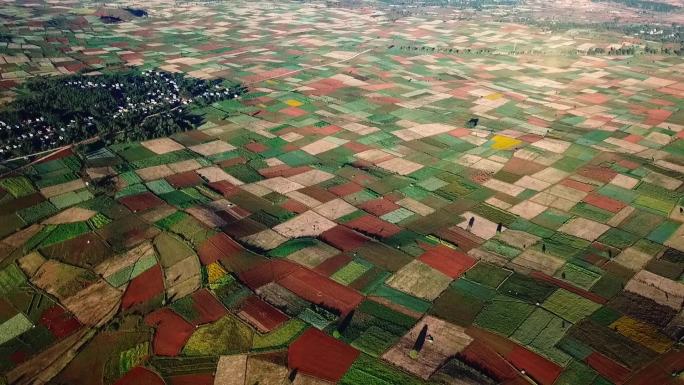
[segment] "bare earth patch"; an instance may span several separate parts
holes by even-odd
[[[285,237],[292,238],[310,236],[314,237],[336,226],[336,224],[328,219],[313,211],[307,211],[300,215],[274,227],[273,230]]]
[[[451,281],[451,278],[437,270],[422,262],[414,259],[410,263],[403,267],[387,280],[389,286],[417,297],[432,300],[436,299],[447,287]]]
[[[463,350],[473,339],[465,333],[463,328],[431,316],[426,316],[411,329],[407,334],[402,337],[398,343],[383,355],[384,359],[426,380],[433,373],[450,357]],[[432,337],[433,341],[426,340],[421,351],[415,359],[410,357],[409,353],[412,349],[424,325],[428,326],[427,334]]]

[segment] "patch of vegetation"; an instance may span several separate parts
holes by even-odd
[[[146,10],[138,8],[132,8],[128,7],[123,9],[128,12],[132,15],[136,17],[146,17],[148,16],[148,12]]]
[[[191,356],[216,355],[226,355],[247,352],[252,346],[253,333],[249,327],[232,316],[225,316],[214,323],[198,328],[188,341],[183,350],[183,354]]]
[[[220,100],[234,98],[246,92],[246,87],[238,84],[225,84],[220,80],[208,81],[186,77],[182,74],[148,71],[129,71],[91,76],[83,75],[32,78],[19,90],[17,98],[0,111],[0,159],[25,155],[98,136],[108,142],[126,142],[168,136],[180,131],[190,130],[202,123],[203,117],[191,111],[194,107],[205,106]]]
[[[254,334],[252,349],[272,349],[286,346],[307,327],[307,324],[299,319],[293,318],[288,321],[278,328],[266,334]]]
[[[425,382],[417,378],[408,375],[392,366],[365,354],[361,354],[344,376],[339,383],[343,385],[361,384],[378,385],[416,385],[425,384]]]
[[[113,16],[100,16],[100,20],[104,23],[109,24],[114,24],[119,23],[123,21],[121,18]]]
[[[453,358],[445,363],[433,377],[432,380],[439,384],[450,384],[455,382],[467,385],[493,385],[498,383],[486,369],[474,362],[470,363],[459,358]]]

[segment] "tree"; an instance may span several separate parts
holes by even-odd
[[[354,314],[354,310],[351,310],[342,320],[339,324],[336,329],[333,333],[334,338],[340,338],[341,336],[350,324],[353,318]]]
[[[410,354],[412,358],[416,358],[418,354],[419,354],[423,347],[427,336],[428,329],[428,325],[426,323],[421,330],[415,342],[412,350],[411,350],[409,354]]]

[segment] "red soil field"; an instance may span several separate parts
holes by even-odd
[[[243,147],[254,153],[260,153],[265,151],[268,150],[268,147],[262,143],[254,142],[253,143],[249,143],[244,145]]]
[[[377,216],[381,216],[388,213],[400,208],[400,206],[389,200],[382,198],[371,200],[362,203],[358,207],[372,214]]]
[[[351,261],[352,259],[351,257],[345,254],[339,254],[330,258],[329,258],[314,268],[314,271],[326,276],[330,276],[331,275]]]
[[[497,334],[475,326],[471,326],[466,329],[466,333],[474,339],[474,340],[479,341],[489,348],[493,350],[501,356],[506,357],[515,349],[520,346],[518,344],[508,339]]]
[[[290,169],[290,166],[283,164],[284,165],[279,165],[262,168],[258,170],[258,173],[263,176],[267,178],[273,178],[278,176],[282,176],[282,173],[286,170]]]
[[[176,188],[184,188],[194,186],[202,183],[203,181],[201,177],[197,173],[193,171],[189,171],[172,175],[165,178],[167,182]]]
[[[357,153],[359,153],[370,149],[372,148],[368,146],[354,141],[351,141],[344,144],[343,147],[347,148]]]
[[[545,120],[534,117],[529,117],[527,120],[528,123],[539,127],[547,127],[549,126],[549,122],[545,121]],[[533,143],[541,139],[542,138],[537,135],[532,134],[529,134],[518,137],[518,139],[529,143]]]
[[[357,307],[364,297],[356,291],[329,279],[301,266],[301,268],[297,269],[291,274],[278,281],[279,284],[303,298],[313,303],[325,305],[338,310],[344,315]]]
[[[17,86],[19,83],[15,82],[17,81],[7,80],[4,80],[0,81],[0,89],[5,90],[7,90]]]
[[[581,191],[586,192],[590,192],[594,190],[595,188],[594,186],[571,179],[564,179],[561,183],[562,185]]]
[[[671,384],[681,384],[681,379],[673,378],[671,373],[684,371],[684,351],[671,350],[640,370],[629,379],[625,384],[632,385]]]
[[[188,131],[183,133],[183,135],[187,138],[185,139],[187,142],[188,138],[195,141],[193,144],[198,144],[209,141],[214,138],[201,131]],[[192,145],[190,144],[185,144],[188,145]]]
[[[145,317],[145,323],[150,326],[157,327],[153,339],[153,348],[154,354],[162,356],[177,356],[191,335],[195,331],[195,327],[186,321],[179,315],[167,308],[163,308],[155,311]]]
[[[296,167],[293,167],[283,170],[280,175],[281,176],[286,178],[306,172],[311,170],[313,169],[309,166],[300,166]],[[297,149],[299,148],[295,148],[293,151]]]
[[[365,298],[361,294],[352,289],[333,281],[328,278],[298,264],[284,260],[273,260],[261,264],[247,271],[240,274],[240,279],[251,288],[255,289],[270,282],[276,282],[304,299],[317,304],[322,304],[335,309],[345,314],[354,309]]]
[[[145,368],[141,367],[135,367],[127,373],[124,376],[114,383],[114,385],[165,385],[165,382],[155,373]]]
[[[43,312],[40,318],[39,323],[43,325],[52,333],[55,338],[60,339],[70,335],[75,331],[79,329],[82,325],[77,319],[67,312],[59,305],[54,305]]]
[[[272,331],[288,320],[288,317],[277,309],[259,298],[255,296],[250,296],[244,301],[238,314],[238,316],[257,328],[260,332],[265,333]]]
[[[112,250],[109,247],[96,233],[86,233],[77,237],[58,243],[56,243],[42,249],[46,257],[58,259],[66,263],[85,268],[99,264],[113,254]]]
[[[181,375],[170,377],[169,385],[214,385],[214,376],[211,374],[188,374],[186,375]]]
[[[368,215],[357,218],[345,223],[346,226],[366,234],[371,234],[383,238],[391,237],[401,231],[400,227],[394,224],[382,220],[374,216]]]
[[[359,159],[357,159],[352,162],[352,164],[355,168],[364,169],[372,168],[375,164],[367,160]],[[387,159],[392,158],[388,154]],[[378,198],[377,200],[382,200],[382,198]]]
[[[281,109],[279,112],[287,115],[293,117],[299,117],[308,114],[308,112],[302,109],[294,107],[288,107]]]
[[[588,203],[592,205],[611,212],[616,213],[626,206],[626,204],[617,200],[597,194],[589,194],[584,198],[584,202]]]
[[[131,54],[124,54],[120,55],[120,58],[125,61],[129,62],[130,61],[134,61],[139,60],[144,58],[145,57],[141,54],[137,53],[133,53]]]
[[[224,257],[229,257],[232,255],[243,252],[242,246],[236,242],[225,233],[220,232],[204,241],[198,250],[198,254],[203,265],[207,265],[216,261]]]
[[[542,170],[546,167],[532,161],[521,159],[522,158],[513,157],[504,166],[503,170],[509,172],[519,175],[524,175],[533,174]],[[542,139],[535,136],[536,137],[519,138],[520,140],[524,140],[529,142],[533,142]]]
[[[353,182],[343,184],[339,185],[329,188],[330,192],[337,195],[337,196],[341,197],[355,193],[363,190],[363,187]]]
[[[164,291],[163,273],[160,265],[158,264],[142,273],[133,279],[129,284],[122,298],[122,309],[128,309],[135,305],[142,304],[160,294]]]
[[[230,224],[234,222],[248,217],[251,213],[242,208],[238,206],[234,206],[226,210],[217,211],[214,213],[223,219]]]
[[[145,192],[145,193],[129,196],[120,199],[119,201],[132,211],[135,212],[146,210],[155,207],[165,203],[155,195],[149,192]]]
[[[234,158],[228,159],[223,161],[219,163],[220,168],[225,168],[233,166],[239,164],[246,164],[248,160],[242,157],[236,157]]]
[[[653,110],[648,110],[647,115],[648,113],[648,118],[645,123],[651,125],[657,125],[666,120],[672,113],[672,111],[660,109],[651,109]]]
[[[475,248],[484,243],[484,240],[465,230],[455,226],[447,229],[441,229],[435,233],[436,236],[453,244],[458,246],[462,251],[467,252],[474,248]]]
[[[315,91],[307,91],[307,94],[318,95],[318,96],[327,95],[334,92],[339,88],[344,87],[344,83],[338,80],[334,79],[322,79],[307,84],[307,86],[315,89]]]
[[[325,203],[337,198],[336,194],[331,193],[327,190],[319,186],[313,185],[315,186],[310,186],[299,190],[300,192],[305,194],[323,203]]]
[[[359,174],[354,174],[350,176],[349,177],[350,180],[355,183],[362,186],[366,185],[375,181],[377,180],[372,176],[364,173],[357,173]]]
[[[9,214],[22,209],[32,206],[46,200],[39,192],[36,192],[11,201],[0,205],[0,215]]]
[[[423,262],[452,278],[457,278],[476,263],[475,259],[462,252],[450,248],[442,245],[438,245],[430,248],[418,258]]]
[[[315,135],[330,136],[342,130],[343,129],[335,125],[329,125],[320,128],[312,126],[307,127],[299,131],[304,135],[310,134]]]
[[[633,170],[641,166],[638,163],[623,159],[623,160],[618,161],[617,164],[628,169]]]
[[[301,372],[315,377],[333,382],[337,382],[345,373],[358,356],[360,352],[344,343],[329,336],[318,330],[313,328],[309,328],[295,341],[290,346],[288,352],[288,366]]]
[[[22,348],[18,350],[17,350],[10,355],[10,361],[16,365],[18,365],[27,360],[30,356],[29,352],[25,349],[29,349],[27,348]]]
[[[270,282],[277,282],[278,280],[291,273],[299,266],[286,260],[276,259],[278,260],[270,260],[260,264],[253,268],[239,274],[240,279],[248,286],[253,289],[258,288]]]
[[[238,187],[226,181],[220,181],[214,182],[208,184],[209,187],[221,194],[226,198],[236,194],[241,191]]]
[[[580,175],[592,179],[605,183],[609,183],[618,173],[609,168],[605,167],[595,167],[586,167],[579,170],[578,173]]]
[[[332,246],[340,250],[345,251],[356,249],[366,243],[369,239],[364,236],[345,226],[338,225],[320,234],[321,239]]]
[[[592,301],[599,304],[605,304],[607,300],[599,295],[577,287],[569,283],[556,278],[552,277],[540,272],[530,272],[530,276],[538,280],[547,282],[583,297]]]
[[[599,93],[595,93],[593,94],[586,94],[579,97],[577,99],[588,103],[597,104],[602,104],[608,101],[609,97],[606,95]]]
[[[522,347],[518,346],[511,353],[506,356],[506,359],[514,366],[520,370],[525,370],[526,374],[542,385],[552,385],[553,383],[562,371],[562,367],[550,361],[545,358]]]
[[[280,206],[289,211],[299,214],[303,213],[309,210],[309,207],[298,201],[294,199],[289,199],[282,204]]]
[[[200,289],[192,294],[191,297],[193,301],[193,307],[198,315],[196,319],[192,320],[193,325],[200,325],[216,321],[227,314],[227,309],[206,289]]]
[[[617,385],[624,384],[630,375],[630,370],[624,367],[598,352],[594,352],[586,358],[586,363],[604,377]],[[649,382],[651,385],[659,382]]]
[[[486,369],[498,381],[511,380],[520,377],[520,374],[504,359],[491,348],[484,343],[478,340],[475,340],[462,351],[459,355],[464,361],[470,364],[475,364]]]
[[[588,262],[594,265],[599,267],[603,265],[607,262],[607,260],[599,255],[590,252],[581,257],[583,260]]]
[[[279,176],[284,177],[288,177],[312,170],[310,166],[303,166],[293,167],[286,165],[278,165],[274,166],[260,169],[259,172],[262,176],[269,178],[277,177]],[[297,148],[292,149],[296,150]]]

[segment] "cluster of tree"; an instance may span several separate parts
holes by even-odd
[[[128,7],[122,8],[115,8],[104,6],[98,8],[94,15],[99,16],[100,20],[105,23],[118,23],[132,20],[135,18],[143,17],[147,17],[148,15],[147,11],[143,9],[139,8],[132,8]]]
[[[678,48],[672,47],[662,47],[659,49],[659,53],[665,55],[671,55],[684,56],[684,43],[682,43]],[[654,47],[652,50],[657,51]],[[656,52],[651,52],[654,53],[658,53]]]
[[[63,15],[58,15],[50,19],[45,23],[46,27],[48,27],[58,29],[67,29],[70,27],[71,21],[69,18]]]
[[[106,16],[100,16],[100,19],[103,23],[108,24],[114,24],[119,23],[123,21],[121,18],[114,16],[108,16],[104,15]]]
[[[636,46],[625,46],[625,47],[605,49],[601,47],[592,48],[586,51],[586,55],[634,55],[642,53]],[[652,55],[671,55],[684,56],[684,45],[680,45],[678,48],[674,47],[668,47],[664,46],[660,47],[647,46],[643,47],[643,54]]]
[[[127,7],[123,9],[136,17],[146,17],[148,16],[148,12],[144,9]]]
[[[202,122],[202,117],[193,113],[189,107],[207,105],[222,99],[235,98],[247,91],[245,86],[238,84],[224,85],[222,80],[203,80],[186,77],[181,73],[130,71],[92,76],[76,75],[61,77],[39,77],[31,79],[20,88],[15,100],[0,110],[0,159],[15,157],[53,148],[97,136],[108,142],[124,140],[140,140],[171,135],[176,132],[193,129]]]
[[[618,48],[610,47],[607,51],[603,48],[598,47],[593,49],[595,54],[622,55],[634,55],[637,51],[636,47],[632,45],[633,46],[622,46]]]
[[[641,0],[592,0],[592,2],[610,2],[622,4],[628,7],[641,9],[659,12],[670,12],[679,10],[682,7],[671,4],[653,1]]]
[[[458,54],[488,54],[494,52],[494,51],[488,48],[474,49],[469,48],[459,49],[442,47],[412,46],[409,45],[405,46],[390,45],[387,49],[396,49],[410,51],[419,51],[440,52]]]

